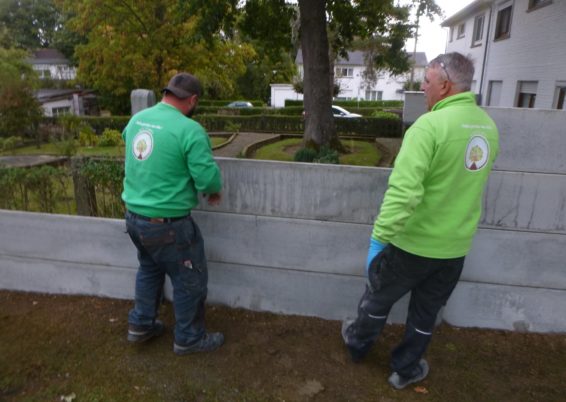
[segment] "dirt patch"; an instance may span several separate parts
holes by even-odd
[[[76,296],[62,296],[0,291],[0,401],[60,401],[63,396],[75,402],[88,401],[428,401],[563,401],[566,379],[566,335],[546,335],[456,328],[445,325],[439,327],[432,342],[428,357],[432,372],[423,383],[402,391],[394,391],[387,384],[389,352],[402,334],[402,326],[389,326],[366,360],[360,364],[350,363],[339,334],[340,322],[313,318],[253,312],[221,306],[209,306],[207,313],[208,328],[225,332],[226,344],[216,352],[178,357],[172,351],[174,321],[171,304],[162,305],[161,316],[167,327],[166,334],[145,345],[133,346],[126,342],[127,314],[132,301]]]

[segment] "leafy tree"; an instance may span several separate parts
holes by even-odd
[[[67,25],[70,30],[86,37],[89,42],[76,46],[76,56],[79,61],[78,76],[84,84],[100,91],[103,102],[111,98],[115,101],[106,105],[115,113],[129,113],[129,94],[133,88],[146,88],[159,92],[173,74],[181,70],[189,71],[200,78],[208,96],[229,97],[236,91],[234,78],[244,73],[246,62],[255,54],[251,46],[227,40],[222,31],[224,19],[208,13],[206,8],[202,8],[200,14],[190,14],[196,2],[179,2],[175,0],[102,0],[95,2],[88,0],[63,0],[64,10],[74,14]],[[223,2],[214,0],[211,4]]]
[[[374,1],[368,0],[349,1],[343,0],[299,0],[301,32],[301,42],[304,64],[304,98],[306,118],[304,139],[307,146],[318,148],[325,144],[337,149],[341,147],[337,137],[331,110],[333,77],[332,58],[336,54],[345,57],[356,40],[358,47],[369,53],[368,64],[376,69],[385,68],[396,74],[409,70],[409,59],[403,49],[404,44],[411,32],[411,27],[407,20],[409,8],[396,6],[393,0]]]
[[[18,48],[31,50],[44,47],[48,47],[52,45],[55,32],[62,27],[61,22],[60,15],[52,0],[3,0],[0,4],[0,27],[3,27],[10,33],[11,41],[10,45]]]
[[[242,15],[237,25],[237,31],[242,42],[249,43],[254,47],[257,55],[247,66],[246,73],[238,79],[238,85],[243,96],[252,99],[259,98],[267,100],[269,96],[269,84],[276,82],[290,82],[296,73],[294,58],[296,51],[291,28],[297,18],[296,7],[286,3],[285,0],[248,0],[241,11]]]
[[[34,134],[37,130],[37,126],[42,115],[42,110],[33,93],[34,89],[37,84],[37,75],[26,61],[27,53],[21,50],[0,48],[0,136],[6,137],[25,134],[30,135]]]

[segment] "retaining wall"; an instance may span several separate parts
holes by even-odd
[[[209,298],[211,302],[257,310],[339,319],[353,315],[364,287],[363,268],[373,221],[387,185],[390,169],[274,162],[218,158],[224,177],[223,200],[217,208],[204,206],[193,214],[204,234],[210,267]],[[545,135],[557,135],[535,129],[550,122],[536,122],[536,113],[521,120],[522,110],[491,110],[502,130],[502,151],[497,167],[510,169],[530,163],[529,168],[518,171],[497,170],[492,173],[484,198],[484,214],[460,282],[442,313],[442,319],[454,325],[539,332],[566,331],[566,187],[566,171],[555,158],[563,149],[546,149],[550,169],[535,169],[535,161],[524,161],[510,136],[539,135],[539,144],[547,144]],[[121,220],[4,211],[0,211],[0,288],[42,292],[88,294],[129,299],[133,297],[136,257]],[[395,306],[390,316],[390,322],[403,322],[407,301],[406,297]],[[557,146],[564,144],[566,136],[559,140],[547,139]],[[565,114],[553,116],[559,123]],[[510,135],[507,129],[518,131]]]

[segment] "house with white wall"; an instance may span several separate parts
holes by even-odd
[[[472,90],[479,95],[480,103],[485,106],[518,107],[566,110],[566,0],[476,0],[440,24],[449,29],[446,52],[456,51],[469,56],[474,60],[476,69]]]
[[[334,68],[335,81],[340,85],[340,92],[334,99],[355,100],[404,100],[404,84],[409,81],[410,72],[396,76],[384,70],[378,72],[376,80],[372,82],[365,79],[366,66],[365,59],[365,53],[361,51],[350,51],[347,58],[338,58],[335,63]],[[285,99],[302,100],[302,95],[295,92],[291,84],[271,84],[271,105],[277,107],[283,107]],[[414,74],[413,81],[422,83],[427,63],[426,53],[417,51],[415,55],[409,54],[410,59],[414,64]],[[300,80],[304,75],[302,52],[299,50],[295,60],[299,73]]]
[[[40,79],[67,80],[72,80],[76,78],[76,68],[72,66],[67,58],[57,49],[39,49],[34,51],[32,57],[28,60],[34,70],[37,71]]]

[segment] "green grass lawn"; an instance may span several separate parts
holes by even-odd
[[[373,142],[358,140],[342,140],[342,145],[349,150],[349,153],[339,155],[340,164],[348,165],[367,166],[376,166],[382,155]],[[300,147],[302,142],[302,138],[289,138],[262,147],[255,152],[253,159],[285,161],[293,161],[293,157],[295,153]]]

